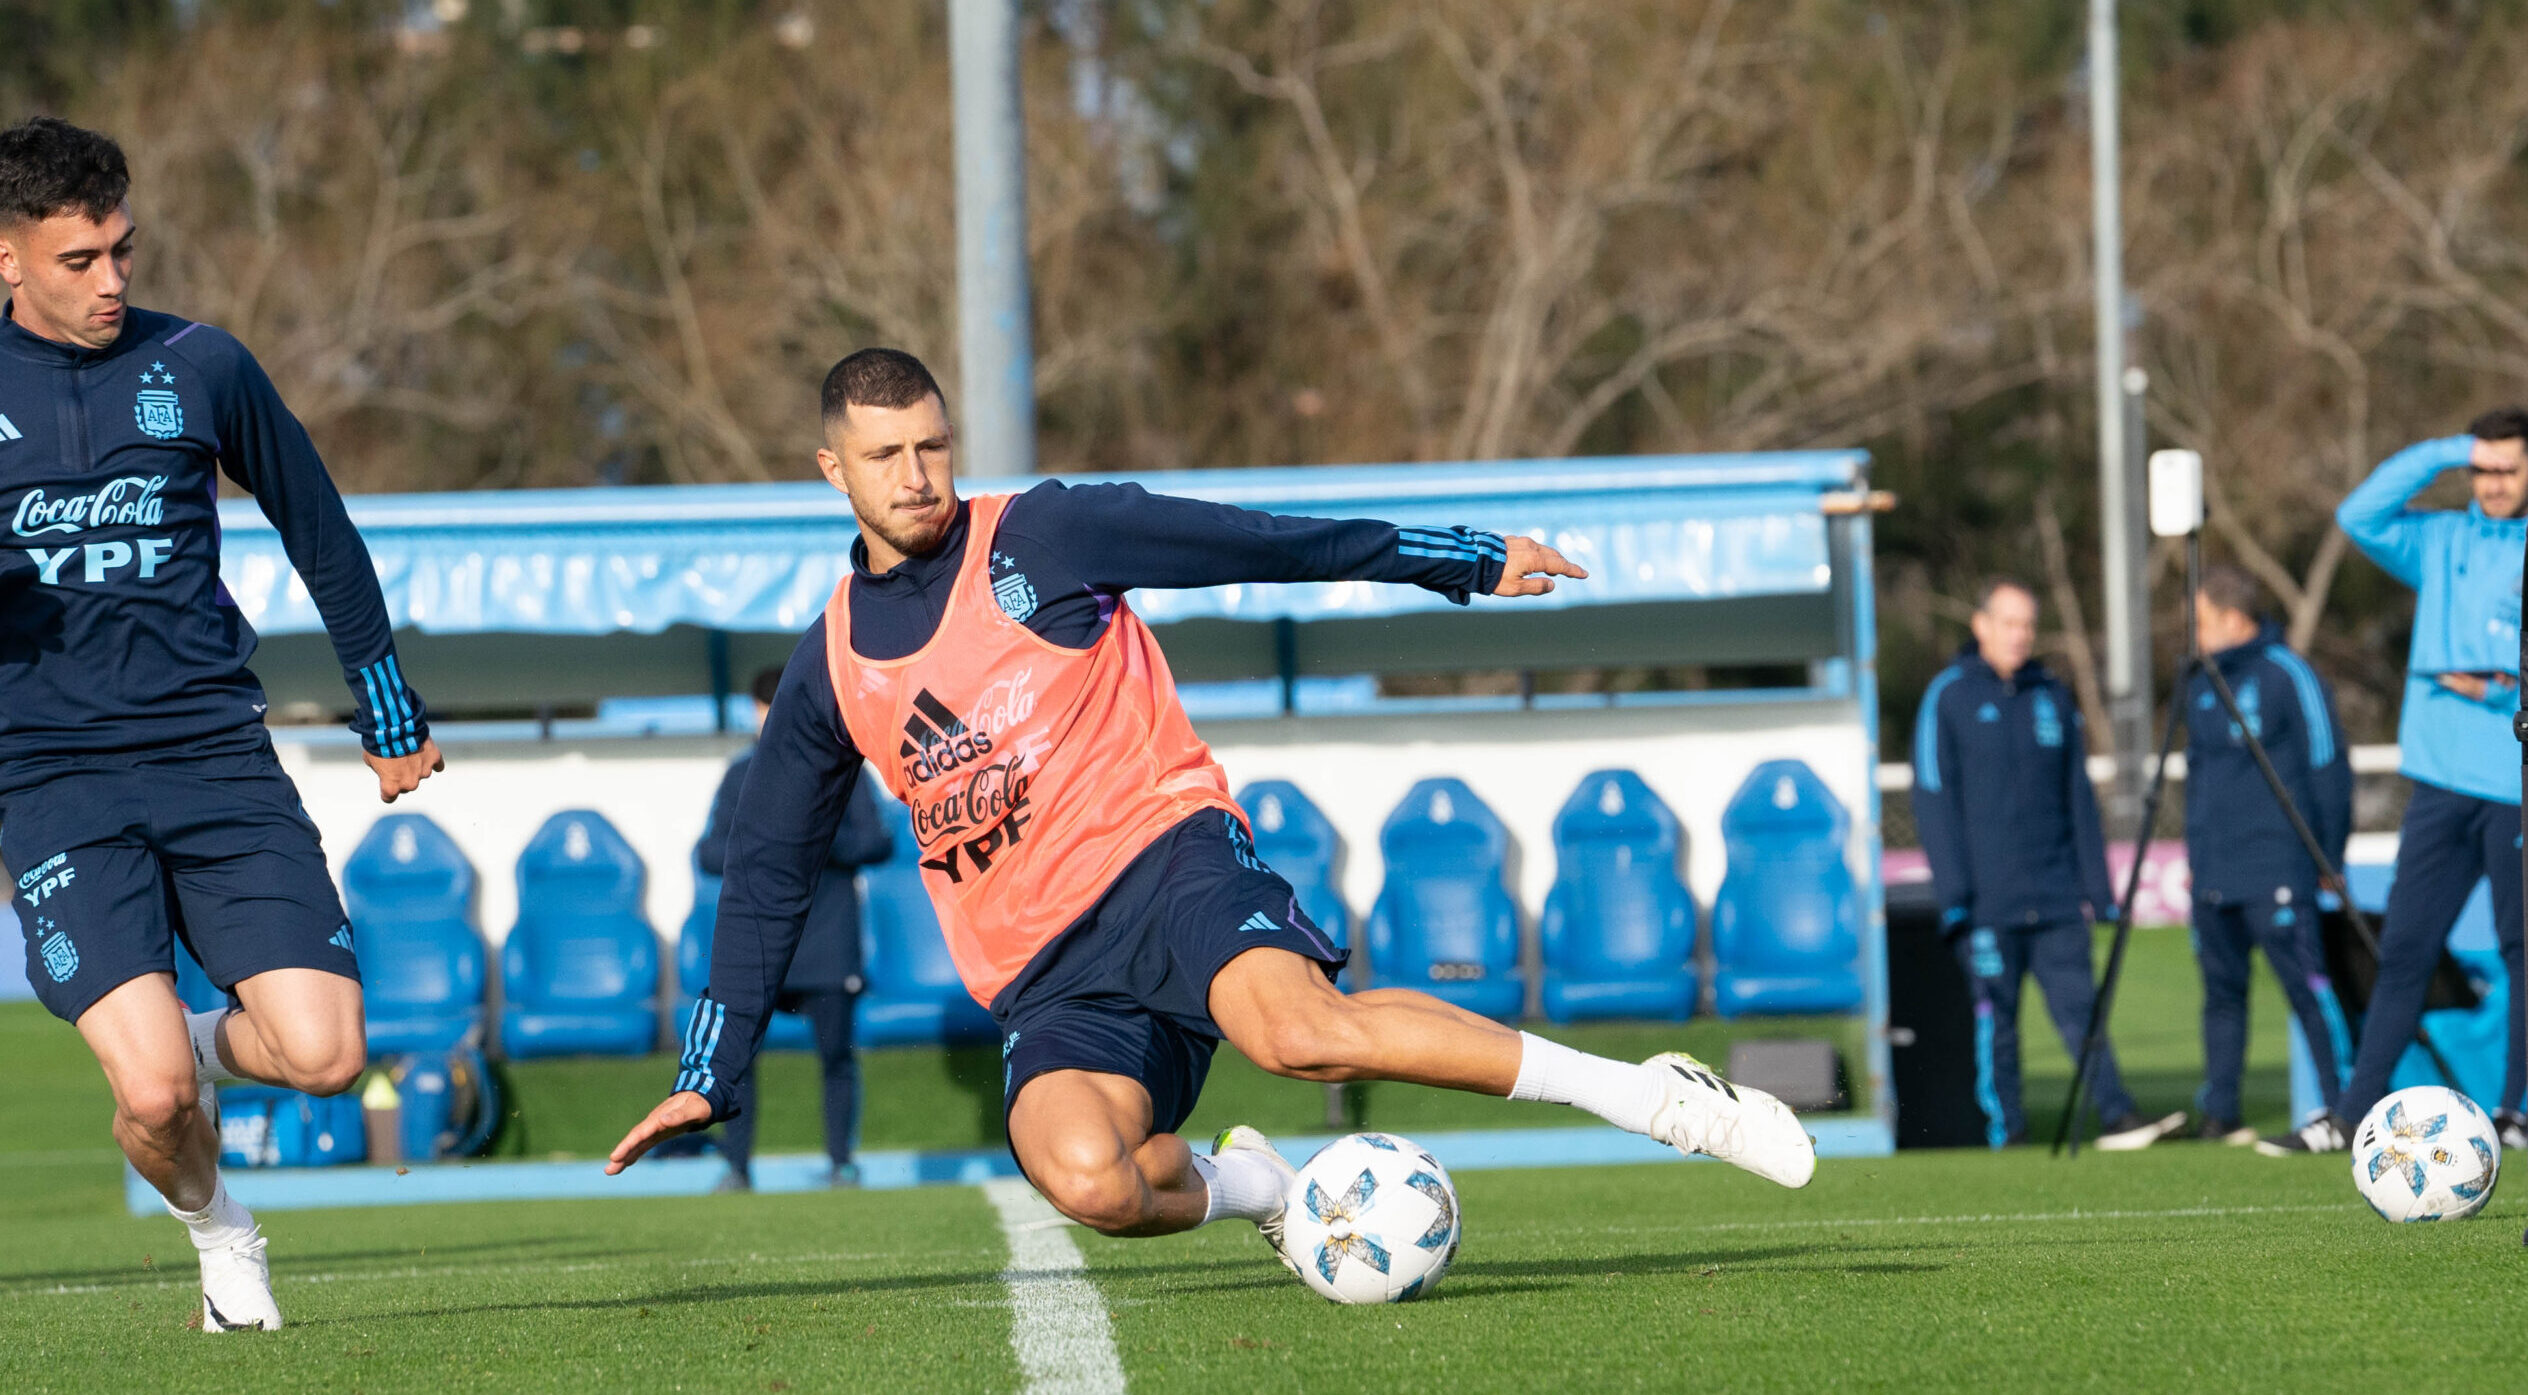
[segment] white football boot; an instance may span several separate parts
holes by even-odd
[[[1262,1156],[1283,1180],[1283,1193],[1286,1199],[1297,1175],[1297,1168],[1282,1156],[1266,1136],[1251,1126],[1237,1125],[1223,1130],[1214,1140],[1212,1156],[1216,1158],[1231,1150],[1250,1152]],[[1274,1216],[1258,1223],[1258,1229],[1283,1264],[1295,1274],[1299,1272],[1298,1265],[1286,1250],[1284,1214],[1277,1212]]]
[[[271,1292],[265,1241],[258,1228],[242,1240],[200,1252],[204,1302],[202,1329],[207,1333],[252,1330],[275,1331],[284,1325]]]
[[[1767,1092],[1729,1082],[1691,1055],[1674,1052],[1655,1055],[1643,1064],[1661,1073],[1668,1100],[1653,1116],[1650,1136],[1690,1156],[1698,1153],[1729,1163],[1786,1187],[1799,1188],[1809,1183],[1815,1168],[1814,1141],[1789,1108]]]
[[[202,1331],[209,1333],[245,1330],[278,1330],[283,1324],[271,1292],[265,1241],[257,1227],[243,1239],[224,1246],[199,1251],[203,1293]],[[217,1134],[220,1116],[215,1081],[200,1085],[200,1106]]]

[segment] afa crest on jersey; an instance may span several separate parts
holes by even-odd
[[[56,983],[67,982],[76,972],[80,961],[75,947],[66,933],[56,929],[41,943],[41,952],[46,969]],[[52,923],[48,920],[43,922],[40,928],[50,928]]]
[[[143,387],[136,395],[135,416],[137,426],[145,434],[157,439],[172,439],[182,433],[183,417],[179,396],[172,390],[174,375],[163,362],[157,362],[139,376]],[[161,384],[156,387],[147,386],[153,383]]]

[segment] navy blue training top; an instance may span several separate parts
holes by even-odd
[[[2197,671],[2188,681],[2186,831],[2193,895],[2202,901],[2273,901],[2280,890],[2308,896],[2317,890],[2317,869],[2257,767],[2240,727],[2228,719],[2207,676]],[[2299,811],[2334,864],[2340,868],[2351,825],[2353,775],[2330,689],[2311,667],[2269,626],[2257,639],[2211,655]]]
[[[1970,646],[1927,689],[1915,724],[1913,805],[1919,836],[1943,910],[1943,929],[2025,927],[2114,914],[2100,818],[2087,768],[2084,726],[2073,694],[2033,659],[2005,679]]]
[[[1421,585],[1460,604],[1497,586],[1507,557],[1501,538],[1472,530],[1282,516],[1148,492],[1128,483],[1071,486],[1048,480],[1010,501],[997,531],[990,572],[1005,608],[1042,639],[1067,648],[1087,648],[1105,631],[1118,596],[1137,588],[1186,588],[1235,583],[1371,580]],[[766,719],[729,830],[709,989],[688,1023],[676,1089],[702,1092],[722,1119],[733,1109],[732,1085],[753,1058],[863,762],[844,727],[828,670],[826,632],[822,618],[807,629],[789,661]],[[935,634],[965,556],[970,509],[963,505],[940,548],[881,574],[870,572],[865,543],[854,543],[851,631],[861,657],[884,660],[912,655]]]
[[[217,494],[220,474],[251,491],[321,613],[355,700],[352,726],[373,755],[414,754],[428,732],[422,704],[399,672],[389,618],[369,555],[309,438],[250,353],[220,329],[134,307],[113,346],[93,350],[40,338],[0,311],[0,515],[9,521],[0,556],[0,786],[22,788],[90,755],[261,743],[266,696],[247,664],[258,639],[221,583]]]

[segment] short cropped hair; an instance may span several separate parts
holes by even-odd
[[[766,667],[759,670],[754,676],[751,683],[751,692],[755,701],[767,707],[771,706],[779,688],[783,672],[780,667]]]
[[[36,222],[74,211],[94,222],[102,222],[123,203],[131,183],[124,153],[112,139],[53,117],[35,117],[0,132],[0,223]]]
[[[2220,609],[2238,612],[2252,619],[2257,618],[2262,595],[2261,587],[2251,574],[2241,567],[2227,563],[2214,563],[2205,568],[2200,579],[2199,592]]]
[[[2485,412],[2472,421],[2467,429],[2469,435],[2484,441],[2520,440],[2528,441],[2528,408],[2517,406],[2504,406]]]
[[[2003,590],[2014,590],[2028,597],[2032,604],[2041,604],[2033,587],[2016,577],[2004,574],[1992,576],[1985,580],[1976,593],[1976,611],[1980,613],[1988,611],[1995,596]]]
[[[926,366],[915,356],[893,348],[875,347],[858,350],[836,363],[824,380],[821,396],[821,418],[828,431],[838,424],[852,405],[892,409],[909,408],[929,397],[938,396],[945,409],[944,394]]]

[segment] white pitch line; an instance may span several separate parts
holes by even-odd
[[[1012,1343],[1028,1395],[1119,1395],[1126,1387],[1104,1302],[1085,1276],[1082,1253],[1057,1214],[1024,1179],[1006,1178],[984,1183],[983,1191],[996,1210],[1010,1249],[1009,1265],[1002,1276],[1012,1295]]]
[[[2077,1209],[2055,1212],[1987,1213],[1900,1217],[1864,1217],[1707,1223],[1690,1225],[1605,1227],[1608,1233],[1713,1232],[1786,1229],[1822,1229],[1981,1224],[2007,1224],[2192,1218],[2341,1211],[2348,1209],[2341,1204],[2274,1205],[2212,1206],[2160,1209]]]

